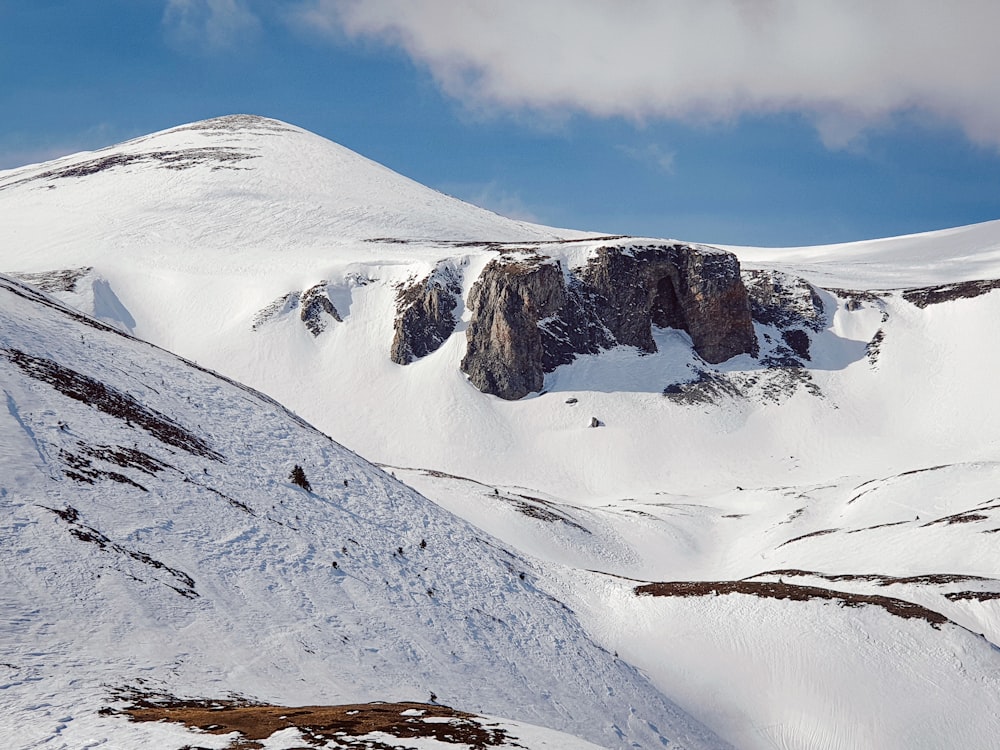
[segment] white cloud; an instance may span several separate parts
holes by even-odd
[[[253,11],[241,0],[167,0],[163,21],[172,39],[182,44],[193,45],[208,49],[232,48],[237,42],[258,31],[261,23]]]
[[[957,124],[974,141],[1000,147],[1000,45],[995,41],[1000,24],[1000,2],[993,0],[623,0],[315,0],[304,0],[298,7],[298,20],[335,35],[375,39],[398,46],[429,69],[443,90],[473,106],[579,112],[600,116],[622,116],[640,121],[659,118],[722,122],[747,113],[799,112],[813,119],[827,145],[841,148],[870,126],[885,123],[898,113],[928,115],[935,120]]]

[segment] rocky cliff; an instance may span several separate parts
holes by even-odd
[[[328,326],[331,319],[342,323],[342,319],[329,297],[327,289],[327,282],[323,281],[304,291],[300,298],[301,309],[299,317],[313,336],[319,336]]]
[[[698,354],[709,363],[719,363],[741,353],[757,353],[757,343],[752,327],[748,297],[740,275],[739,263],[734,255],[717,249],[680,244],[622,247],[618,246],[601,247],[581,273],[582,280],[595,294],[598,300],[596,311],[618,343],[635,346],[649,353],[656,350],[651,331],[652,325],[687,331]]]
[[[545,373],[583,353],[593,353],[615,344],[630,345],[648,352],[656,351],[651,326],[678,328],[690,334],[696,353],[713,364],[743,353],[758,353],[750,313],[750,305],[735,256],[722,251],[682,244],[646,245],[616,244],[600,247],[583,268],[567,270],[556,260],[539,255],[501,256],[488,264],[470,292],[467,303],[472,315],[467,331],[468,349],[461,366],[477,389],[508,399],[516,399],[542,388]]]
[[[435,351],[454,330],[456,323],[454,314],[461,292],[460,280],[450,268],[440,264],[433,272],[422,280],[400,286],[397,291],[397,313],[394,326],[395,333],[390,352],[391,361],[404,365]]]
[[[516,399],[542,388],[544,347],[539,322],[557,314],[566,302],[565,284],[560,264],[547,258],[533,257],[519,260],[503,259],[491,261],[471,290],[467,305],[474,312],[467,331],[468,349],[461,366],[475,386],[482,391],[510,399]]]
[[[780,333],[784,346],[780,346],[769,358],[767,364],[782,366],[800,366],[811,359],[810,350],[811,341],[810,334],[822,331],[826,324],[826,314],[822,299],[816,289],[804,279],[771,269],[742,271],[742,275],[748,294],[753,319],[765,326],[772,326]]]

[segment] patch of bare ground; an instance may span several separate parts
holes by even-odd
[[[839,529],[832,528],[834,529],[826,529],[814,531],[785,541],[779,547],[808,538],[830,534],[839,531]]]
[[[928,472],[938,471],[952,467],[955,464],[946,464],[905,471],[898,474],[887,477],[870,479],[854,488],[856,491],[864,487],[868,488],[852,497],[846,504],[850,504],[877,488],[877,483],[885,482],[902,477]]]
[[[551,523],[556,522],[561,523],[587,534],[593,534],[590,530],[558,510],[554,510],[555,504],[540,498],[524,495],[509,496],[505,494],[496,496],[510,504],[518,512],[529,517]]]
[[[305,744],[312,747],[361,748],[380,750],[394,747],[366,736],[377,731],[401,739],[427,738],[450,744],[463,744],[478,750],[499,746],[523,747],[509,742],[506,731],[494,725],[486,724],[482,718],[441,705],[410,702],[288,707],[254,703],[241,700],[186,700],[167,696],[133,695],[130,706],[121,710],[105,709],[105,713],[125,714],[133,722],[172,722],[215,735],[239,734],[228,746],[234,750],[247,750],[263,748],[262,742],[280,730],[295,728],[301,732]]]
[[[691,378],[683,382],[669,384],[663,389],[662,394],[674,403],[690,406],[719,403],[724,398],[741,398],[746,395],[739,387],[723,374],[705,370],[697,370]]]
[[[193,455],[200,456],[224,463],[224,457],[215,451],[202,439],[165,415],[147,407],[130,395],[109,386],[94,378],[66,367],[50,359],[33,356],[16,349],[0,349],[0,354],[17,366],[29,377],[49,384],[64,396],[69,397],[128,424],[138,426],[163,443],[184,450]]]
[[[832,582],[863,581],[882,586],[901,584],[936,585],[964,582],[984,582],[997,580],[985,577],[972,575],[942,573],[900,577],[874,573],[866,574],[829,574],[799,569],[777,569],[750,576],[741,580],[750,580],[766,576],[797,577],[808,577],[819,578]]]
[[[893,522],[889,522],[861,528],[849,530],[845,532],[850,534],[879,529],[894,526],[907,524],[910,521],[897,521]]]
[[[797,601],[824,600],[832,601],[843,607],[878,606],[893,615],[906,619],[922,619],[936,628],[951,621],[942,614],[910,602],[894,598],[837,591],[811,586],[801,586],[778,582],[741,581],[712,581],[651,583],[639,586],[633,589],[638,596],[692,597],[734,594],[742,594],[764,598]]]
[[[78,510],[68,505],[62,510],[42,505],[38,506],[54,514],[67,523],[69,532],[80,541],[92,543],[97,546],[100,550],[116,554],[124,558],[129,558],[155,571],[162,571],[170,576],[170,579],[158,581],[188,599],[199,598],[193,577],[178,569],[173,568],[153,558],[147,553],[127,548],[115,542],[94,527],[81,523]]]
[[[960,523],[967,523],[987,520],[991,517],[981,514],[965,512],[939,519],[924,525],[927,526],[942,523],[949,525]]]
[[[424,475],[437,478],[452,479],[473,484],[490,490],[494,498],[508,503],[513,509],[522,514],[535,519],[552,523],[561,523],[587,534],[593,534],[591,530],[570,517],[551,501],[540,498],[522,494],[501,493],[498,488],[491,487],[479,481],[433,469],[417,469],[409,467],[396,467],[386,464],[379,464],[380,468],[391,470],[397,468],[408,471],[421,471]]]
[[[939,518],[924,524],[925,527],[940,524],[950,525],[960,523],[967,523],[991,520],[991,516],[984,514],[983,511],[1000,509],[1000,504],[993,504],[984,506]]]
[[[561,239],[526,241],[500,241],[478,240],[447,240],[439,241],[439,244],[458,248],[475,247],[481,247],[488,250],[502,250],[514,246],[529,246],[536,247],[548,245],[554,245],[571,244],[585,242],[611,241],[631,238],[627,235],[606,235],[574,239]]]
[[[1000,287],[1000,280],[977,280],[920,288],[903,289],[903,298],[920,308],[925,308],[930,305],[966,298],[972,298],[980,296]]]
[[[854,290],[835,288],[826,288],[827,291],[837,297],[846,301],[849,310],[857,310],[865,303],[876,304],[890,295],[889,291]]]
[[[885,338],[885,330],[880,327],[866,346],[866,356],[871,366],[876,366],[881,350],[881,346]]]
[[[78,268],[56,270],[45,272],[23,273],[11,273],[10,275],[35,287],[45,292],[74,292],[78,281],[92,271],[93,267],[82,267]]]
[[[969,600],[986,601],[996,600],[1000,599],[1000,592],[990,591],[960,591],[958,592],[949,592],[945,594],[946,598],[951,601]]]

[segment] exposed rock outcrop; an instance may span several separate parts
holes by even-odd
[[[445,266],[438,266],[433,272],[421,281],[400,287],[397,296],[397,314],[395,322],[395,333],[389,356],[393,362],[405,365],[438,349],[454,330],[457,322],[454,314],[461,294],[461,282],[451,269]]]
[[[555,259],[539,256],[503,256],[489,263],[470,293],[468,303],[473,315],[467,330],[468,350],[461,367],[478,389],[510,400],[542,389],[544,374],[582,354],[621,344],[656,352],[651,327],[670,327],[687,331],[698,354],[708,362],[717,363],[742,353],[758,353],[748,299],[735,256],[719,250],[680,244],[639,246],[624,244],[600,247],[584,268],[567,273]]]
[[[299,310],[299,318],[313,336],[318,336],[327,329],[331,320],[342,322],[342,318],[329,297],[327,281],[321,281],[303,292],[294,291],[281,296],[255,315],[252,324],[252,330],[257,330],[273,320],[280,318],[297,309]]]
[[[778,271],[769,270],[744,270],[742,275],[749,297],[753,319],[761,324],[772,326],[780,331],[784,346],[777,353],[771,356],[769,364],[780,366],[801,366],[804,361],[810,361],[810,332],[822,331],[826,324],[826,312],[821,298],[815,288],[804,279]]]
[[[327,282],[323,281],[302,293],[300,300],[301,305],[300,318],[312,335],[317,336],[325,331],[331,319],[342,323],[342,319],[329,297],[327,289]]]
[[[605,302],[599,306],[598,313],[617,343],[635,346],[647,352],[657,351],[652,336],[652,326],[674,328],[686,331],[690,335],[696,352],[709,363],[719,363],[741,353],[757,353],[757,342],[753,331],[747,294],[741,278],[738,260],[730,253],[712,248],[675,244],[632,247],[611,246],[601,247],[581,274],[584,281]]]
[[[919,288],[903,289],[903,298],[920,308],[953,300],[978,297],[991,291],[1000,288],[1000,280],[976,280]]]
[[[80,280],[93,272],[93,267],[76,268],[57,270],[46,272],[24,273],[9,273],[8,275],[21,280],[41,290],[49,293],[70,292],[77,291],[77,285]]]
[[[517,399],[542,388],[544,373],[543,366],[544,352],[539,322],[556,315],[566,304],[565,283],[560,263],[547,258],[534,257],[527,259],[500,258],[488,264],[470,292],[468,304],[473,313],[467,332],[468,348],[460,366],[478,389],[507,399]]]

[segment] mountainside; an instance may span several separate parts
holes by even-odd
[[[0,377],[6,402],[0,418],[3,564],[0,607],[8,624],[0,634],[4,679],[2,715],[6,747],[79,746],[96,733],[165,746],[183,735],[125,726],[124,718],[97,712],[125,690],[222,699],[230,694],[287,705],[436,699],[455,708],[502,715],[560,729],[607,746],[658,743],[661,735],[686,747],[721,747],[629,666],[589,639],[570,612],[537,587],[537,564],[513,553],[332,441],[267,398],[61,307],[25,286],[0,278]]]
[[[163,663],[128,657],[168,684],[209,698],[232,689],[272,703],[427,699],[562,730],[601,744],[649,746],[698,731],[685,712],[738,748],[992,748],[1000,725],[1000,565],[995,550],[1000,528],[1000,409],[992,395],[1000,356],[988,335],[1000,309],[1000,221],[921,235],[818,248],[717,248],[667,239],[604,236],[514,222],[424,188],[321,138],[274,120],[238,115],[176,128],[104,150],[0,173],[0,269],[102,321],[259,389],[433,501],[432,505],[258,397],[205,373],[170,363],[194,403],[155,394],[174,381],[137,354],[88,353],[76,335],[25,333],[17,347],[31,357],[0,359],[17,414],[63,460],[42,477],[28,433],[8,419],[4,500],[35,492],[10,527],[74,535],[73,514],[123,549],[143,553],[195,579],[198,601],[156,586],[174,611],[206,598],[194,568],[281,600],[281,626],[232,625],[242,646],[171,683]],[[86,437],[87,451],[58,426],[67,398],[26,407],[28,374],[48,371],[39,358],[84,372],[180,425],[224,462],[174,446],[165,454],[138,420]],[[334,613],[353,638],[380,638],[379,657],[361,649],[343,681],[295,650],[301,642],[325,659],[350,645],[307,629]],[[328,591],[346,522],[365,549],[365,582],[390,581],[376,599],[347,575]],[[232,521],[198,530],[177,504],[194,488]],[[200,546],[224,543],[229,569],[193,546],[169,560],[153,532],[176,531]],[[107,464],[107,446],[130,447],[175,468],[149,472]],[[196,662],[224,626],[197,624],[192,642],[166,641]],[[114,537],[107,527],[124,497],[161,498],[135,506]],[[464,622],[453,611],[471,606],[523,627]],[[447,615],[423,581],[432,573],[453,590]],[[287,479],[294,464],[302,465],[315,494],[304,493]],[[444,545],[462,551],[423,570],[423,556]],[[133,580],[120,607],[144,611]],[[476,656],[440,662],[456,641]],[[36,314],[21,301],[5,326]],[[252,653],[253,672],[223,667]],[[184,581],[157,567],[158,580],[183,589]],[[406,621],[382,623],[388,609],[410,612]],[[254,517],[211,490],[254,509]],[[450,694],[435,681],[466,687]],[[41,627],[23,642],[49,637]]]
[[[624,474],[633,486],[656,492],[668,475],[673,489],[729,488],[737,484],[824,480],[833,461],[841,473],[880,471],[978,457],[997,436],[993,420],[965,393],[981,391],[991,356],[971,333],[991,296],[946,305],[965,321],[939,324],[941,305],[917,308],[898,290],[1000,277],[1000,223],[852,246],[789,252],[734,249],[746,264],[731,297],[703,297],[712,273],[665,281],[652,261],[636,262],[637,254],[681,252],[692,258],[734,256],[675,241],[598,237],[513,222],[425,189],[325,140],[271,119],[235,116],[177,128],[111,148],[0,174],[0,204],[8,239],[0,250],[0,268],[48,289],[81,309],[154,343],[262,389],[370,459],[554,491],[613,498]],[[686,295],[719,303],[700,314],[707,320],[727,320],[716,310],[733,309],[728,327],[704,334],[694,305],[678,303]],[[896,376],[911,378],[930,389],[920,409],[909,408]],[[507,404],[479,396],[476,387],[511,398],[544,390],[545,395]],[[466,450],[456,452],[448,440],[426,440],[429,426],[441,435],[465,434]],[[538,267],[530,294],[510,269]],[[819,422],[824,437],[803,441],[800,424]],[[244,154],[240,161],[192,157],[206,151]],[[780,290],[754,270],[787,272]],[[497,318],[500,300],[521,300]],[[163,161],[162,153],[189,154],[179,162]],[[618,299],[611,291],[634,288],[638,292]],[[594,418],[608,429],[585,430]],[[611,455],[615,473],[602,469]]]

